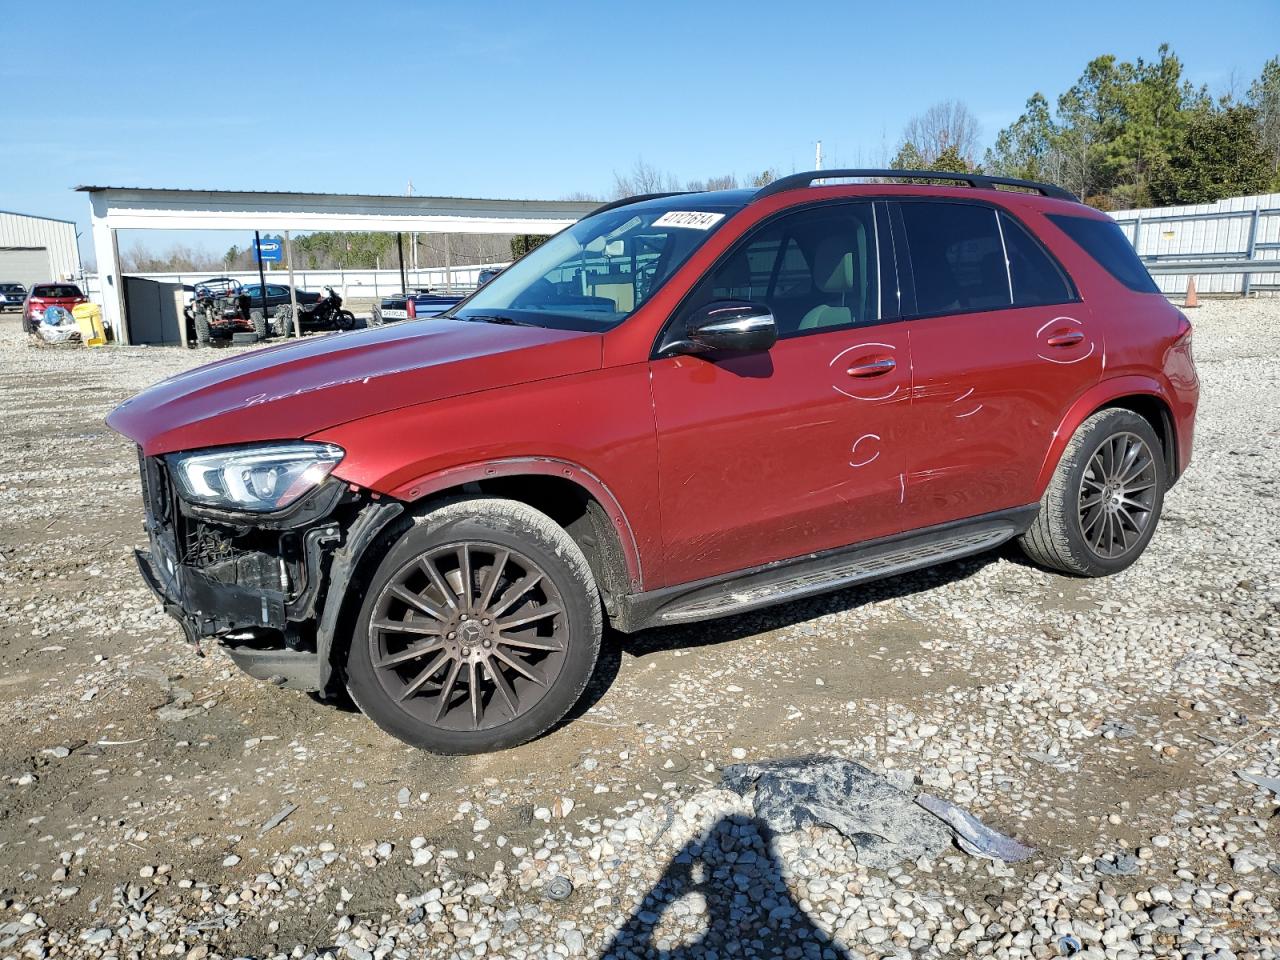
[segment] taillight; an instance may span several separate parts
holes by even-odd
[[[412,298],[406,298],[406,315],[408,319],[416,319],[416,301]]]

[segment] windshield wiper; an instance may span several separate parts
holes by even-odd
[[[468,315],[464,317],[454,317],[454,319],[507,325],[531,327],[540,327],[541,325],[512,317],[503,315]]]

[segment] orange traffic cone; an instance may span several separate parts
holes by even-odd
[[[1194,276],[1189,278],[1185,297],[1184,308],[1197,308],[1199,304]]]

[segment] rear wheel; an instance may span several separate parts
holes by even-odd
[[[266,339],[269,335],[270,331],[266,315],[261,309],[252,309],[250,313],[249,319],[255,335],[258,340]]]
[[[293,314],[291,305],[282,305],[277,310],[272,320],[272,329],[275,336],[286,338],[293,335]]]
[[[585,557],[572,538],[546,515],[515,501],[475,498],[450,504],[424,516],[391,547],[370,583],[347,655],[347,684],[352,698],[381,729],[409,744],[441,753],[477,753],[513,746],[540,735],[561,719],[579,698],[593,670],[600,643],[602,617],[596,585]]]
[[[1116,573],[1132,564],[1142,553],[1154,533],[1160,515],[1167,476],[1160,441],[1149,422],[1129,410],[1111,409],[1096,413],[1082,424],[1068,445],[1041,502],[1038,518],[1019,542],[1029,558],[1046,567],[1077,575],[1095,577]]]

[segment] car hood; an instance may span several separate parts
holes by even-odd
[[[141,445],[146,456],[220,445],[303,438],[319,431],[393,409],[489,389],[556,377],[600,368],[602,339],[596,334],[450,320],[433,319],[316,338],[249,352],[188,371],[159,383],[120,405],[107,417],[107,425]]]

